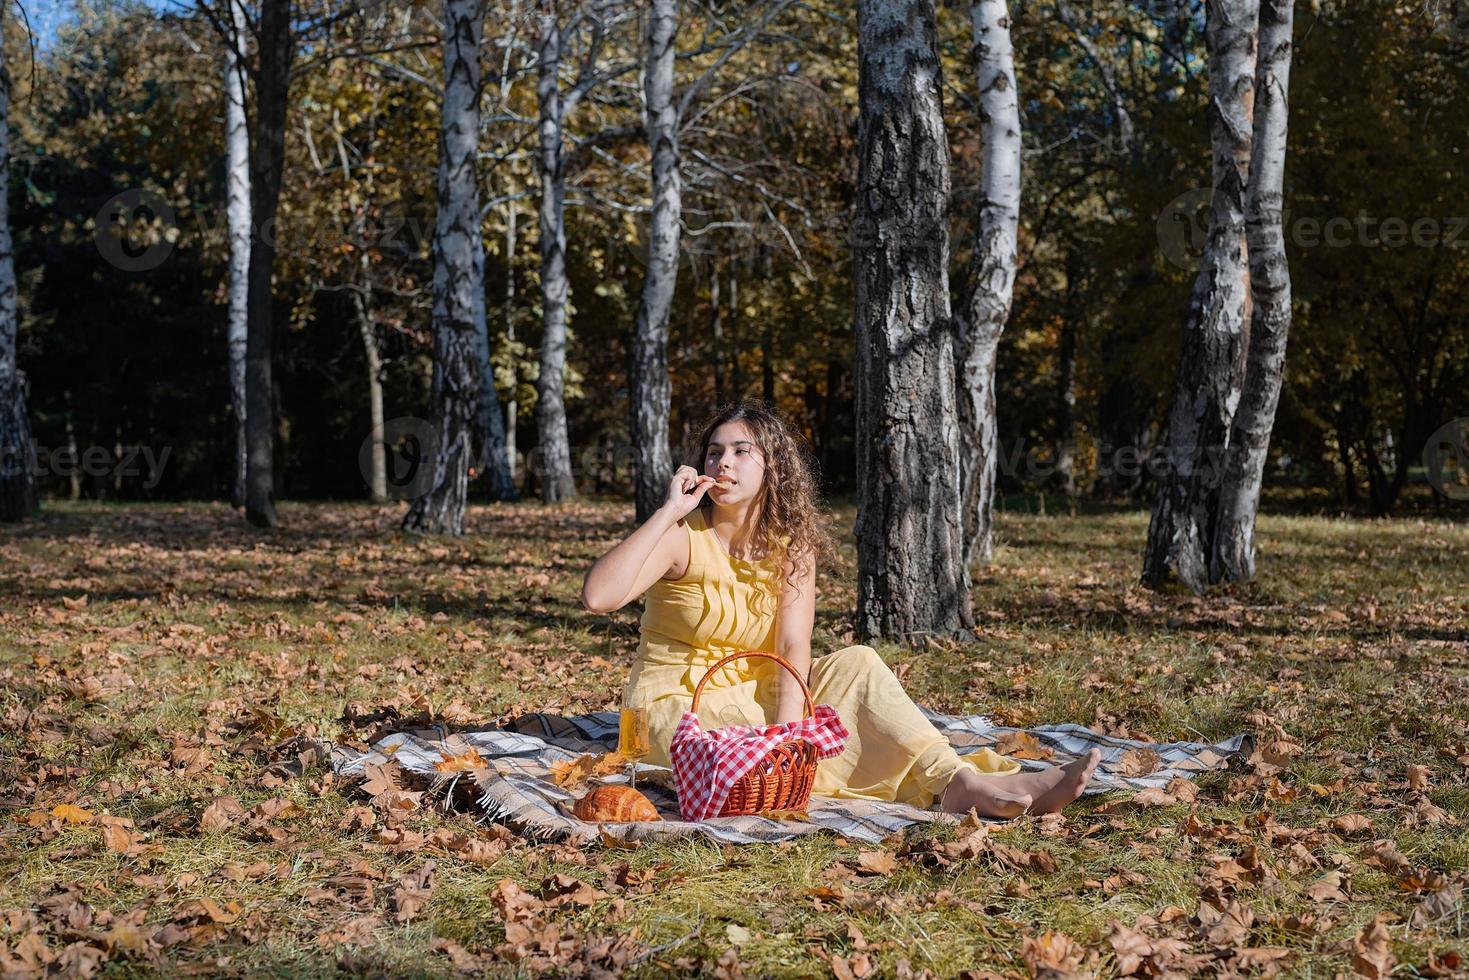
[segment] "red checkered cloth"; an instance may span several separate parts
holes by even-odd
[[[817,748],[819,758],[829,758],[841,752],[850,733],[830,705],[815,705],[813,717],[783,724],[763,726],[734,725],[703,732],[695,712],[686,710],[675,730],[670,748],[675,790],[683,820],[697,821],[718,815],[736,782],[762,762],[777,745],[789,739],[806,740]]]

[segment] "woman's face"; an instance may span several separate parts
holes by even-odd
[[[708,492],[712,499],[721,504],[755,500],[763,484],[765,465],[764,455],[756,444],[753,433],[741,422],[729,422],[721,425],[713,432],[705,452],[704,473],[719,480]]]

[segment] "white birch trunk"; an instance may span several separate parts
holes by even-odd
[[[8,122],[10,84],[4,51],[0,49],[0,521],[13,522],[29,516],[36,507],[36,490],[33,473],[35,460],[28,417],[26,383],[17,361],[18,318],[17,313],[17,287],[8,212],[9,135]],[[0,29],[5,19],[0,9]]]
[[[481,292],[477,294],[474,312],[476,356],[481,384],[476,430],[480,443],[478,463],[471,473],[471,479],[482,474],[487,481],[487,497],[493,501],[516,501],[519,497],[509,463],[505,432],[505,419],[500,407],[494,372],[488,325],[487,304],[483,291],[483,243],[479,240],[481,260],[479,282]]]
[[[1231,425],[1241,394],[1243,352],[1247,344],[1249,283],[1245,209],[1252,141],[1252,116],[1259,0],[1208,0],[1206,37],[1209,59],[1210,104],[1208,112],[1213,153],[1213,192],[1209,233],[1203,266],[1196,280],[1182,343],[1158,496],[1151,516],[1142,579],[1157,589],[1176,581],[1198,594],[1207,586],[1213,538],[1217,531],[1218,498]]]
[[[241,0],[229,0],[231,35],[227,38],[225,77],[226,113],[228,262],[229,285],[227,334],[231,402],[236,428],[235,470],[232,487],[232,500],[237,507],[244,504],[247,457],[246,402],[246,355],[248,331],[248,281],[251,229],[249,137],[245,98],[245,56],[248,49],[248,30]]]
[[[475,0],[443,0],[443,90],[434,246],[433,313],[434,361],[431,387],[430,422],[437,439],[430,464],[433,472],[427,491],[413,501],[403,520],[404,530],[463,535],[469,473],[474,461],[472,443],[483,391],[484,319],[483,260],[475,166],[479,127],[481,12]]]
[[[854,248],[857,347],[858,583],[857,628],[864,639],[882,636],[919,647],[940,636],[967,636],[972,626],[959,463],[961,444],[956,401],[955,356],[948,276],[949,157],[941,106],[942,78],[935,42],[935,12],[932,0],[859,0],[859,166]]]
[[[634,448],[635,516],[640,523],[648,519],[663,501],[674,468],[669,446],[669,418],[671,391],[667,360],[668,321],[678,272],[681,202],[677,107],[674,100],[675,37],[678,13],[678,0],[651,0],[647,13],[647,57],[644,85],[647,136],[652,156],[652,206],[647,267],[632,337],[630,372],[630,429]]]
[[[1287,151],[1289,81],[1293,52],[1293,0],[1261,0],[1259,46],[1255,83],[1254,134],[1246,213],[1252,303],[1244,386],[1239,408],[1233,420],[1219,510],[1210,581],[1247,581],[1255,572],[1255,524],[1269,445],[1281,388],[1287,340],[1291,322],[1291,284],[1283,224],[1283,183]]]
[[[375,326],[371,312],[372,278],[369,251],[360,248],[359,264],[361,277],[359,288],[350,290],[356,314],[366,362],[369,400],[371,431],[374,437],[370,452],[369,488],[372,502],[379,503],[388,500],[386,466],[386,448],[383,438],[385,420],[382,378],[382,359]],[[364,240],[365,205],[358,222],[358,240]]]
[[[275,427],[275,396],[273,378],[273,281],[277,213],[285,163],[285,135],[291,71],[295,50],[290,0],[261,0],[259,21],[258,70],[256,77],[254,135],[251,148],[251,241],[248,276],[248,315],[246,357],[246,404],[247,460],[245,514],[250,525],[271,529],[279,523],[275,504],[276,482],[274,459]]]
[[[506,278],[503,302],[503,318],[506,328],[506,338],[513,351],[516,337],[515,318],[516,283],[514,267],[518,236],[518,209],[513,201],[507,205],[506,226]],[[505,441],[506,445],[506,466],[512,483],[517,480],[518,382],[518,363],[512,358],[512,365],[515,369],[516,379],[512,386],[506,405]]]
[[[540,22],[537,95],[539,108],[538,151],[541,191],[539,222],[543,327],[536,405],[538,478],[542,502],[555,504],[576,497],[564,400],[569,287],[565,257],[563,109],[559,86],[560,54],[560,28],[551,1],[543,0]]]
[[[975,561],[989,562],[993,554],[993,515],[997,457],[997,428],[995,394],[995,365],[999,340],[1011,308],[1016,266],[1016,249],[1021,188],[1021,130],[1009,17],[1004,0],[985,0],[970,7],[979,98],[983,171],[981,175],[977,235],[965,303],[958,316],[961,366],[958,402],[962,441],[961,463],[966,569]]]

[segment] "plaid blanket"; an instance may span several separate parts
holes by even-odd
[[[584,754],[612,751],[618,741],[618,713],[596,712],[574,718],[535,712],[513,720],[505,728],[451,733],[439,730],[397,732],[380,739],[365,753],[341,745],[332,749],[332,769],[344,776],[361,775],[365,765],[395,759],[406,771],[443,779],[433,764],[473,747],[489,765],[472,773],[479,805],[489,819],[502,822],[535,839],[596,840],[600,827],[572,817],[569,804],[584,791],[568,792],[550,779],[550,766]],[[698,836],[729,843],[777,842],[824,830],[873,844],[898,830],[914,824],[957,820],[956,815],[896,803],[811,796],[806,820],[775,819],[759,816],[720,817],[694,822],[681,820],[669,768],[638,764],[637,786],[653,801],[663,819],[655,822],[602,824],[599,833],[625,841],[662,840]],[[1249,735],[1238,735],[1217,743],[1185,742],[1155,743],[1112,737],[1078,725],[1060,724],[1023,730],[1055,754],[1049,761],[1017,759],[1024,768],[1041,769],[1080,757],[1095,746],[1102,751],[1102,763],[1085,793],[1164,786],[1175,776],[1190,778],[1202,772],[1226,767],[1231,757],[1252,752]],[[921,709],[961,755],[997,745],[1020,730],[996,725],[982,715],[952,716]],[[1127,752],[1157,752],[1157,767],[1146,776],[1122,776],[1118,771]],[[627,782],[626,774],[596,777],[597,783]]]

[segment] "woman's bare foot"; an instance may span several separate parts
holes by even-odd
[[[1041,771],[1014,775],[1002,778],[1026,780],[1016,786],[1016,792],[1028,793],[1035,798],[1029,812],[1036,814],[1057,812],[1080,796],[1095,772],[1100,760],[1100,750],[1093,748],[1086,756],[1062,766],[1057,766]]]
[[[1009,786],[992,777],[987,777],[967,768],[961,768],[953,775],[941,799],[940,807],[944,812],[965,813],[972,809],[983,816],[1009,819],[1025,812],[1032,806],[1033,798],[1028,793],[1016,792]]]
[[[1036,772],[1027,772],[1005,775],[983,775],[968,769],[960,769],[952,779],[941,803],[941,808],[949,812],[964,812],[973,807],[983,816],[1008,818],[1027,812],[1038,814],[1056,812],[1080,796],[1094,773],[1100,761],[1100,750],[1092,749],[1087,755],[1063,766],[1057,766]]]

